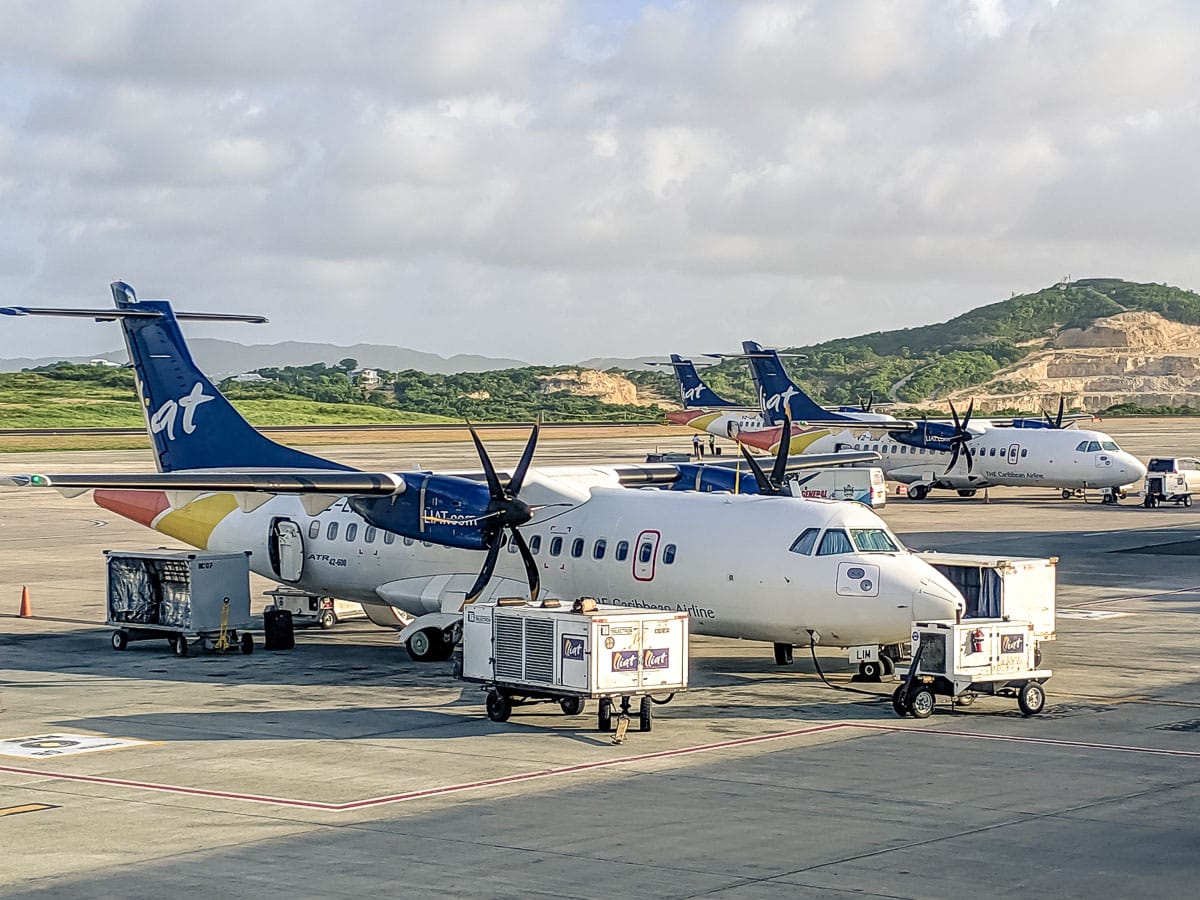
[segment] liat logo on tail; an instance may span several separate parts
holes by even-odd
[[[194,420],[195,412],[198,406],[216,398],[203,393],[203,388],[200,382],[196,382],[190,392],[177,400],[173,399],[165,401],[150,417],[150,430],[154,435],[165,431],[168,441],[176,440],[175,426],[182,410],[182,430],[184,434],[192,434],[196,428]]]

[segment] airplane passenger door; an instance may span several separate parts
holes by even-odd
[[[1008,447],[1008,456],[1007,461],[1010,466],[1015,466],[1020,458],[1020,444],[1014,443]]]
[[[634,547],[633,566],[633,577],[639,581],[652,581],[655,573],[655,564],[659,542],[661,537],[660,532],[652,530],[647,530],[639,534]]]
[[[276,518],[272,520],[268,545],[270,560],[275,573],[282,581],[295,582],[299,580],[303,571],[304,551],[303,540],[298,524],[288,518]]]

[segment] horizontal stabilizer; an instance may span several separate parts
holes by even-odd
[[[402,478],[391,473],[339,472],[284,472],[254,473],[185,471],[145,474],[40,474],[0,476],[0,484],[21,487],[49,487],[63,492],[70,491],[81,492],[93,489],[138,490],[155,490],[178,493],[209,493],[216,492],[286,494],[320,494],[337,496],[385,496],[402,494],[407,486]]]
[[[103,322],[114,321],[120,319],[146,319],[163,317],[164,313],[156,310],[115,309],[71,309],[41,308],[17,306],[13,307],[0,307],[0,315],[13,316],[42,316],[92,319]],[[197,312],[175,312],[174,316],[177,321],[217,321],[244,322],[263,325],[269,321],[266,317],[253,315]]]

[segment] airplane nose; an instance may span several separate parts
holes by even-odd
[[[930,579],[924,579],[913,595],[912,610],[913,618],[918,621],[949,620],[955,619],[959,610],[965,610],[965,602],[962,596],[948,581],[944,583]]]
[[[1137,458],[1127,454],[1124,460],[1132,481],[1140,480],[1145,477],[1147,470],[1146,466]]]

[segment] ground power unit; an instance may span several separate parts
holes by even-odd
[[[661,698],[686,689],[688,677],[688,613],[599,606],[589,599],[567,606],[517,604],[469,605],[464,614],[462,646],[462,678],[487,686],[487,715],[494,721],[507,721],[515,704],[555,700],[567,715],[581,714],[587,699],[599,700],[597,719],[600,731],[612,730],[615,701],[620,703],[618,715],[628,715],[632,699],[640,699],[638,714],[641,731],[650,731],[652,716],[651,694]]]

